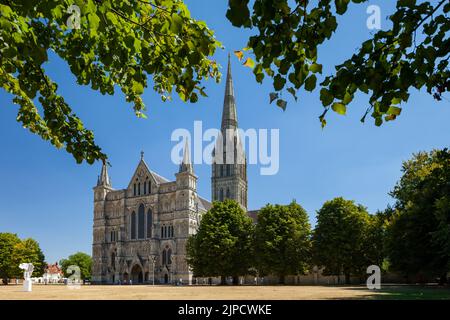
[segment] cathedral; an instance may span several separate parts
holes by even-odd
[[[152,171],[145,161],[143,153],[135,171],[126,189],[115,190],[112,186],[106,164],[103,164],[94,192],[93,257],[92,282],[97,284],[140,283],[192,283],[192,274],[186,261],[186,243],[190,235],[195,234],[204,213],[211,208],[211,203],[197,193],[197,179],[190,158],[188,143],[186,143],[182,161],[173,182]],[[227,198],[237,201],[247,212],[247,170],[245,156],[237,131],[238,127],[237,116],[230,61],[228,56],[228,67],[221,125],[222,139],[218,139],[213,155],[211,182],[211,201],[222,201]],[[239,157],[244,161],[236,161]],[[249,212],[250,217],[255,212]],[[232,149],[225,147],[231,145]]]

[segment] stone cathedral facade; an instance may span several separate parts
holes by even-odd
[[[144,159],[143,153],[135,171],[127,187],[119,190],[113,189],[106,165],[102,166],[101,172],[94,190],[93,259],[92,282],[100,284],[129,283],[135,284],[146,283],[172,283],[181,281],[185,284],[192,283],[192,274],[186,262],[186,244],[188,237],[196,232],[203,214],[211,207],[211,203],[197,194],[197,179],[192,166],[188,144],[185,145],[183,160],[174,181],[169,181],[150,169]],[[236,200],[247,211],[247,172],[245,156],[237,131],[238,126],[233,84],[229,59],[221,126],[223,149],[216,143],[211,181],[212,201],[221,201],[227,198]],[[231,149],[225,147],[228,141],[232,145]]]

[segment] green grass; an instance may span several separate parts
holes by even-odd
[[[450,287],[426,286],[385,286],[378,290],[377,289],[377,294],[373,296],[373,299],[394,300],[450,300]]]

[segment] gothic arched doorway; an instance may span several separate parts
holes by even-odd
[[[143,273],[141,268],[139,265],[135,265],[132,269],[131,272],[131,276],[132,284],[142,284],[143,282]]]

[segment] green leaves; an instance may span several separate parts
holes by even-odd
[[[279,91],[280,90],[283,88],[286,82],[286,78],[285,80],[281,75],[276,75],[278,76],[275,76],[273,85],[275,90]]]
[[[341,115],[345,115],[346,113],[346,106],[344,104],[340,103],[333,103],[331,108],[332,108],[333,111]]]
[[[311,226],[310,226],[307,212],[295,201],[288,205],[267,205],[258,212],[258,222],[255,229],[255,264],[260,273],[278,275],[283,282],[285,275],[296,274],[303,274],[309,271],[309,267],[311,260]]]
[[[368,255],[373,244],[366,240],[367,229],[369,225],[369,215],[364,207],[353,202],[340,197],[324,203],[322,207],[317,214],[317,222],[313,237],[313,263],[320,267],[324,267],[324,274],[329,275],[340,275],[344,273],[348,279],[350,275],[357,275],[362,274],[366,271],[367,265],[371,265]]]
[[[314,63],[309,66],[309,70],[315,73],[322,73],[322,65],[320,64]]]
[[[214,202],[212,207],[208,212],[203,215],[197,234],[189,238],[187,248],[187,262],[193,270],[195,276],[227,276],[246,275],[253,261],[252,252],[252,241],[253,225],[251,220],[236,201],[228,199],[222,202]]]
[[[229,0],[229,8],[226,13],[226,16],[233,25],[237,27],[248,27],[251,25],[250,16],[250,12],[248,8],[248,4],[249,0]]]
[[[328,89],[324,88],[322,88],[320,92],[320,99],[323,105],[324,106],[328,106],[333,102],[334,98],[334,97]]]
[[[87,85],[103,94],[114,94],[115,88],[120,88],[138,118],[145,118],[146,107],[141,96],[150,76],[153,89],[165,101],[171,99],[171,94],[176,91],[184,101],[196,102],[199,96],[206,96],[202,82],[207,79],[220,80],[219,66],[211,57],[220,45],[205,23],[191,18],[189,11],[181,0],[164,0],[162,5],[145,1],[76,1],[81,13],[79,24],[80,28],[69,29],[70,13],[63,3],[56,1],[42,1],[30,11],[30,1],[18,0],[8,5],[0,4],[0,86],[15,97],[13,101],[19,106],[17,119],[25,128],[49,141],[57,148],[65,148],[79,164],[84,161],[90,163],[108,158],[95,143],[93,133],[86,129],[57,90],[57,85],[46,74],[43,66],[48,60],[47,52],[52,51],[68,64],[78,84]]]
[[[351,0],[335,0],[336,12],[341,15],[345,13],[347,10],[348,5],[350,1]]]
[[[337,28],[336,16],[345,14],[351,4],[364,4],[367,0],[347,0],[319,1],[313,6],[307,1],[300,0],[290,1],[285,0],[273,1],[255,0],[250,13],[247,1],[229,0],[229,19],[236,26],[253,28],[256,33],[249,38],[247,45],[253,52],[256,66],[261,66],[261,70],[253,73],[257,81],[261,83],[265,75],[273,78],[274,91],[287,91],[295,98],[294,90],[314,91],[319,80],[320,99],[325,110],[331,109],[340,114],[344,114],[358,92],[366,95],[368,104],[374,107],[372,113],[362,111],[362,121],[369,115],[374,119],[377,126],[383,125],[383,120],[391,121],[400,115],[398,104],[408,101],[410,88],[425,89],[438,101],[444,100],[444,94],[450,91],[450,75],[449,64],[450,44],[447,36],[450,29],[450,4],[446,1],[431,1],[397,0],[397,11],[389,17],[393,26],[389,29],[376,32],[371,39],[363,42],[357,52],[348,59],[335,67],[336,72],[320,80],[323,68],[319,60],[319,50],[326,40],[330,39]],[[322,127],[326,123],[325,115],[319,117]]]

